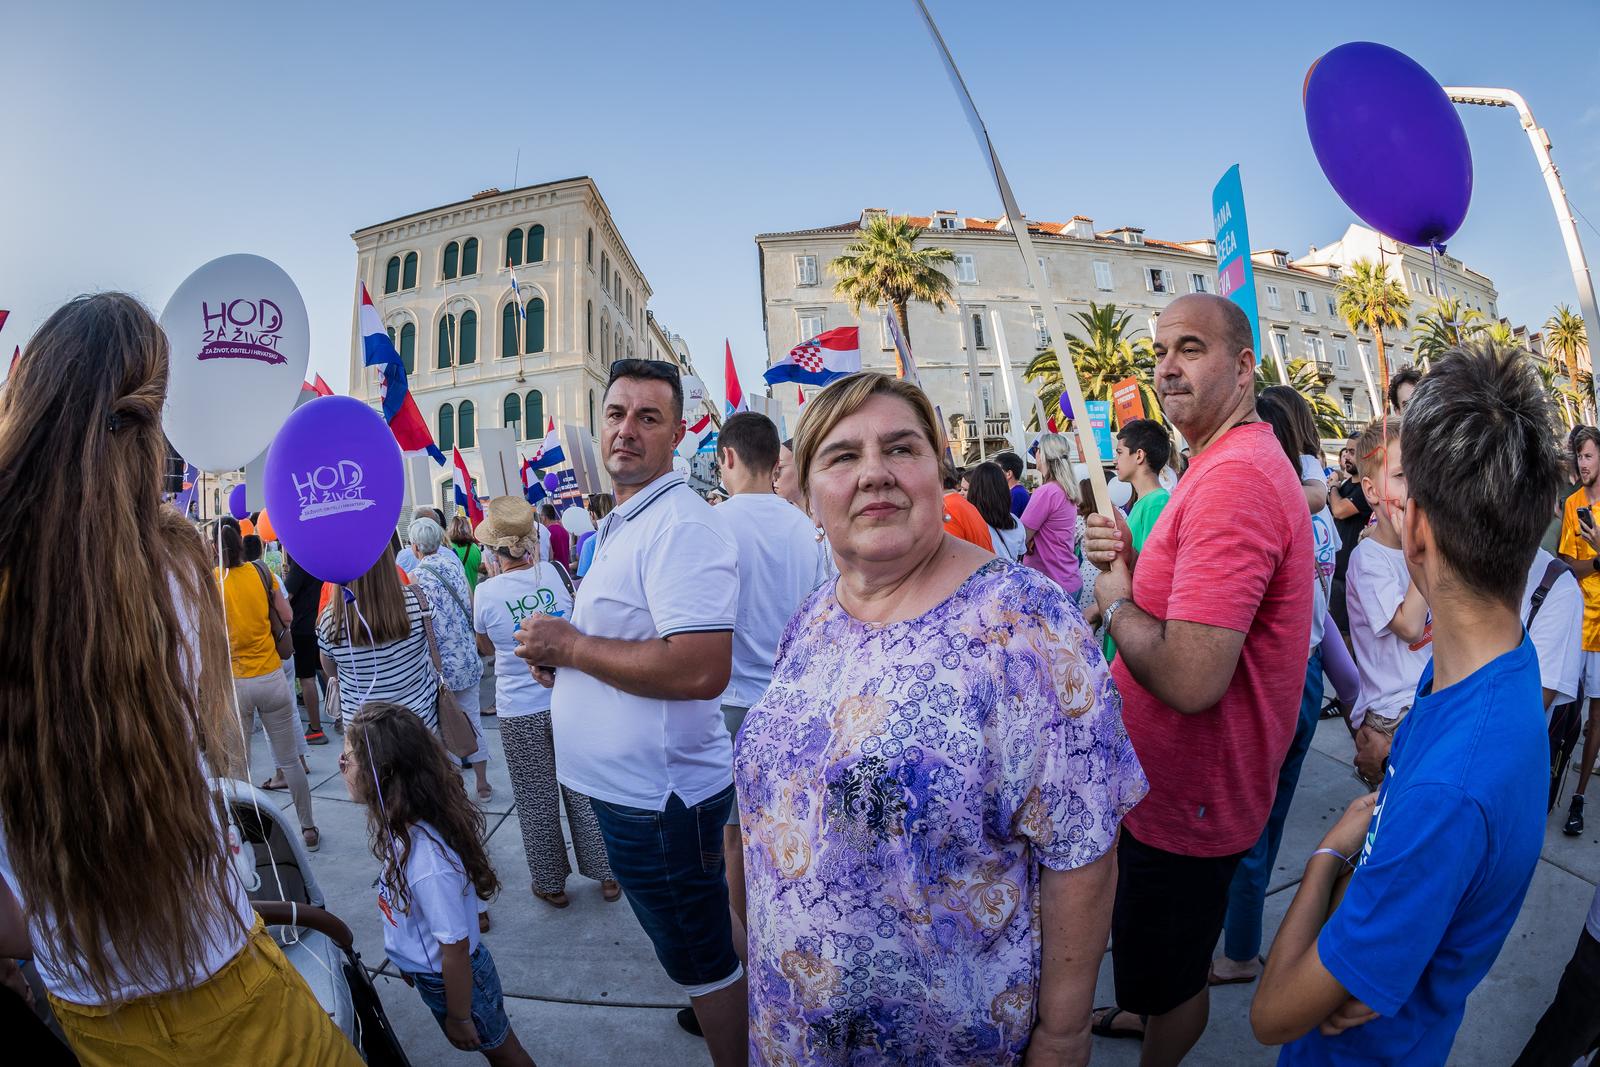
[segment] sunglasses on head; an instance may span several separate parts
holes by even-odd
[[[637,378],[658,380],[670,383],[681,383],[681,377],[678,368],[668,361],[632,358],[613,361],[609,368],[608,386],[621,378]]]

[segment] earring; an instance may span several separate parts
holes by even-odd
[[[947,512],[942,515],[942,521],[945,523],[949,523],[953,521],[953,517]]]
[[[823,527],[819,525],[816,528],[815,538],[816,542],[820,544],[824,541],[826,535]]]

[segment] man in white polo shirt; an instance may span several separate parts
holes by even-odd
[[[729,682],[738,593],[735,546],[709,508],[673,468],[673,450],[684,434],[682,389],[676,367],[664,361],[625,359],[613,363],[604,403],[600,451],[615,488],[617,506],[600,526],[593,561],[577,595],[571,622],[546,615],[531,616],[519,629],[517,652],[542,684],[553,685],[552,710],[558,781],[591,798],[614,874],[668,974],[691,998],[694,1018],[679,1020],[687,1027],[697,1021],[717,1067],[746,1063],[748,1034],[745,977],[735,947],[722,852],[723,828],[733,803],[731,744],[718,703]]]

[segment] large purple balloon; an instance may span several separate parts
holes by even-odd
[[[233,518],[241,521],[247,518],[249,513],[247,505],[247,488],[243,482],[234,486],[230,491],[228,499],[228,509]]]
[[[394,436],[379,414],[352,396],[331,396],[315,399],[294,410],[276,436],[266,457],[264,494],[273,525],[287,552],[314,576],[327,582],[347,583],[367,572],[381,555],[395,529],[403,500],[403,460]]]
[[[1470,150],[1462,121],[1442,87],[1424,68],[1398,50],[1370,42],[1352,42],[1337,47],[1316,61],[1308,71],[1302,93],[1309,137],[1322,170],[1345,204],[1369,225],[1396,240],[1418,246],[1443,245],[1463,223],[1471,198],[1473,173]]]
[[[560,484],[559,474],[554,471],[545,475],[542,482],[545,489],[550,492],[555,492]]]

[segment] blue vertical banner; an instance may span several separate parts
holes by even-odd
[[[1087,400],[1085,405],[1097,448],[1103,462],[1115,452],[1109,426],[1112,405],[1110,401],[1096,400]]]
[[[1222,177],[1213,189],[1212,205],[1216,246],[1218,294],[1231,300],[1243,309],[1251,324],[1256,362],[1258,366],[1264,354],[1258,318],[1258,306],[1239,165],[1235,164]]]

